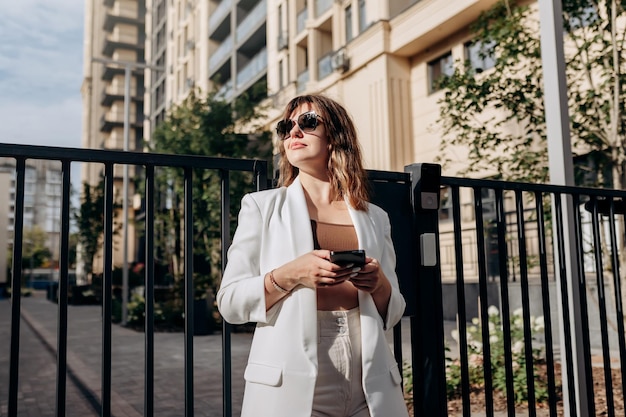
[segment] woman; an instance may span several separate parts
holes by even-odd
[[[218,307],[224,319],[233,324],[257,322],[245,375],[246,385],[241,416],[290,417],[404,417],[408,415],[401,389],[401,375],[385,337],[385,331],[390,329],[401,319],[405,306],[395,274],[395,256],[387,213],[367,200],[366,175],[362,165],[360,149],[352,120],[340,104],[322,95],[310,95],[292,98],[277,126],[281,154],[279,188],[246,195],[242,200],[238,227],[228,254],[228,262],[217,297]],[[339,265],[330,262],[330,250],[349,250],[364,249],[367,256],[365,266]]]

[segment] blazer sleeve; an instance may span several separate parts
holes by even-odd
[[[265,322],[267,317],[266,311],[264,274],[260,270],[260,258],[263,229],[263,220],[260,209],[253,197],[249,194],[243,197],[238,218],[238,225],[231,245],[228,251],[228,260],[217,297],[217,306],[223,318],[228,322],[234,324],[241,324],[249,322]]]
[[[391,294],[387,311],[387,316],[384,321],[384,329],[392,329],[401,319],[406,307],[406,303],[404,298],[400,291],[399,284],[396,272],[396,255],[391,234],[391,227],[388,215],[384,210],[376,206],[381,223],[383,227],[383,253],[380,262],[384,272],[391,285]]]

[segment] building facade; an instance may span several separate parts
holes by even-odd
[[[145,21],[146,9],[144,0],[102,0],[85,2],[83,82],[81,89],[83,104],[82,144],[83,148],[135,151],[143,151],[145,71],[153,71],[145,65]],[[134,183],[131,179],[137,177],[139,168],[116,165],[114,169],[114,191],[116,208],[128,204],[127,219],[121,213],[116,213],[115,221],[128,223],[129,236],[134,236],[133,224],[134,210],[131,203],[134,192]],[[82,181],[94,186],[98,184],[105,168],[99,164],[82,163]],[[124,253],[121,237],[116,235],[114,265],[122,265]],[[127,252],[133,255],[136,247],[135,238],[129,238]]]
[[[51,257],[50,262],[53,267],[59,260],[61,206],[62,202],[62,169],[60,161],[36,160],[27,160],[24,176],[23,230],[27,231],[38,228],[46,233],[45,247],[50,251]],[[8,199],[0,206],[0,230],[2,234],[0,241],[0,246],[6,249],[4,253],[12,250],[14,232],[16,187],[16,178],[15,161],[10,158],[0,158],[0,189],[6,191],[3,195],[7,195]]]

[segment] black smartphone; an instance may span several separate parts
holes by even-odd
[[[349,250],[347,251],[331,251],[330,256],[330,260],[334,263],[341,266],[352,264],[355,266],[361,266],[365,265],[365,250]]]

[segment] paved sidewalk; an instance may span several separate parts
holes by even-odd
[[[22,298],[18,410],[19,416],[53,416],[55,412],[57,324],[58,306],[45,299],[43,294],[38,293],[33,297]],[[100,306],[68,306],[68,343],[67,416],[100,416],[102,333]],[[113,324],[112,334],[112,414],[117,417],[142,416],[144,407],[144,359],[145,343],[144,334]],[[154,414],[158,416],[184,416],[184,339],[182,333],[155,333]],[[217,417],[222,415],[222,397],[221,334],[194,337],[194,414],[198,416]],[[11,303],[3,298],[0,302],[0,396],[0,416],[7,415],[9,367]],[[251,334],[235,333],[232,338],[233,376],[233,415],[239,414],[243,390],[243,370],[247,357],[251,339]]]

